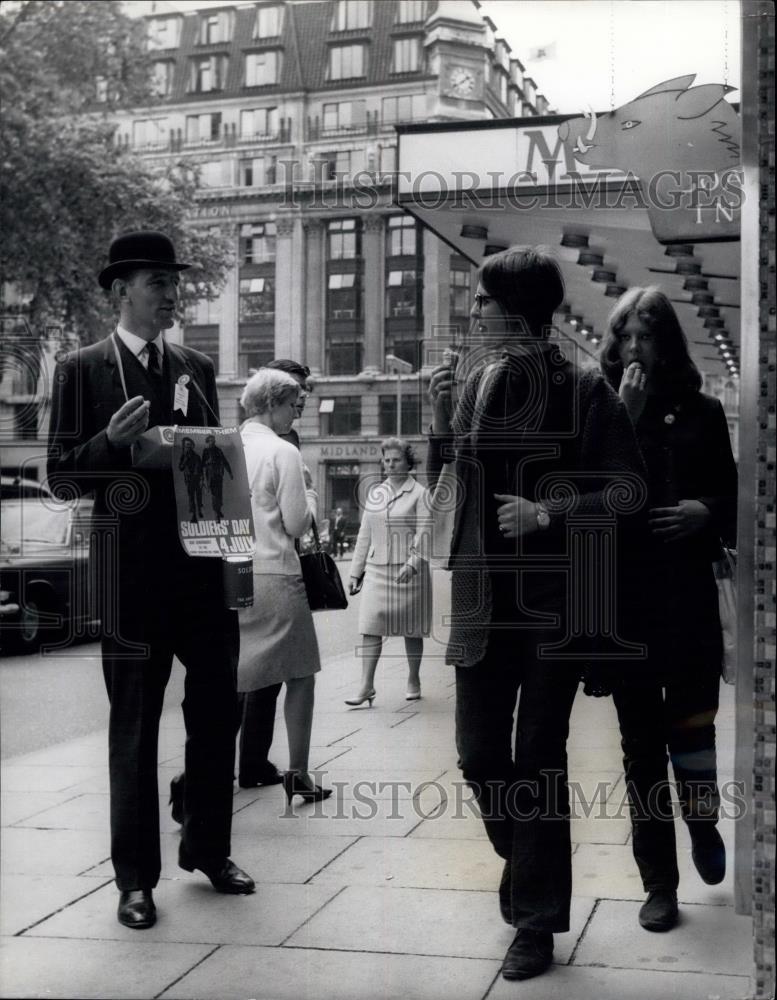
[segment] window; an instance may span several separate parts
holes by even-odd
[[[393,40],[392,65],[391,73],[405,73],[418,71],[420,67],[421,47],[420,38],[403,38]]]
[[[385,353],[390,353],[412,365],[417,370],[421,367],[423,354],[421,336],[412,330],[408,331],[392,331],[387,328],[385,339]]]
[[[280,36],[282,32],[283,20],[283,8],[280,6],[265,6],[257,9],[256,19],[254,29],[254,38],[272,38]]]
[[[357,220],[353,219],[339,219],[328,222],[328,260],[353,259],[360,255],[359,231],[357,227]]]
[[[215,112],[196,115],[187,115],[186,120],[186,143],[203,143],[218,140],[220,136],[221,126],[221,112]]]
[[[316,155],[315,178],[320,181],[331,181],[341,177],[349,176],[351,172],[351,150],[337,150],[339,151],[323,152]]]
[[[414,217],[404,216],[393,216],[388,219],[387,239],[386,256],[415,256],[417,251],[417,227]]]
[[[383,98],[382,107],[382,119],[385,124],[390,124],[423,118],[425,114],[425,98],[423,94],[396,97],[389,97]]]
[[[371,0],[338,0],[335,9],[331,25],[331,31],[344,31],[371,27],[372,21],[372,5]]]
[[[241,324],[239,328],[238,347],[238,373],[242,378],[247,378],[250,372],[256,370],[270,362],[274,356],[274,327],[272,323],[262,325],[256,322],[251,324]]]
[[[470,297],[470,276],[469,271],[451,267],[450,274],[450,314],[456,316],[468,316],[471,307]]]
[[[168,136],[167,131],[167,118],[156,118],[154,119],[143,119],[134,121],[132,127],[132,143],[134,148],[153,147],[158,147],[166,144]]]
[[[179,43],[181,18],[177,16],[153,18],[148,23],[148,46],[151,51],[173,48],[177,47]]]
[[[335,398],[332,412],[324,412],[320,414],[322,436],[345,436],[361,434],[361,396],[341,396]]]
[[[386,295],[386,317],[415,317],[417,309],[418,277],[415,270],[392,270],[388,272]]]
[[[327,299],[327,318],[335,320],[361,319],[361,283],[359,274],[351,273],[333,273],[328,276]]]
[[[255,53],[247,53],[245,57],[245,72],[244,85],[248,87],[272,85],[279,83],[281,64],[281,53],[278,49]]]
[[[396,170],[396,146],[382,146],[379,151],[380,155],[380,174],[393,174]]]
[[[366,70],[366,45],[357,44],[357,45],[332,46],[329,51],[329,58],[327,80],[337,80],[361,77],[365,76]]]
[[[344,129],[355,129],[364,127],[366,118],[366,102],[361,100],[323,104],[323,131],[334,131]]]
[[[240,187],[260,187],[266,184],[276,184],[277,168],[277,158],[273,156],[267,156],[240,160]]]
[[[260,109],[244,110],[240,112],[240,139],[249,139],[257,137],[270,137],[278,135],[278,107],[269,107]]]
[[[239,280],[239,322],[250,322],[260,320],[273,320],[275,313],[275,283],[273,277],[254,277]]]
[[[241,258],[244,264],[250,264],[275,260],[276,244],[276,228],[275,223],[267,222],[268,223],[248,224],[242,225],[240,230],[241,250]]]
[[[160,61],[155,61],[152,66],[152,85],[153,93],[158,97],[166,97],[171,95],[175,64],[172,60],[162,60]]]
[[[401,403],[401,435],[417,435],[421,433],[421,416],[420,397],[415,393],[403,391]],[[383,436],[397,434],[397,397],[395,392],[393,395],[383,395],[379,396],[378,433]]]
[[[403,24],[422,22],[426,20],[427,12],[427,7],[426,0],[398,0],[395,22]]]
[[[220,318],[220,302],[202,299],[194,302],[190,302],[185,308],[184,315],[184,326],[218,325]]]
[[[219,371],[219,325],[209,324],[207,325],[197,325],[184,328],[183,335],[185,345],[193,348],[207,355],[213,362],[217,372]]]
[[[188,91],[192,93],[202,93],[222,90],[225,85],[228,66],[228,58],[222,54],[204,57],[198,57],[190,60],[190,71]]]
[[[232,36],[233,11],[220,11],[211,13],[203,13],[200,16],[198,44],[212,44],[230,41]]]
[[[200,175],[199,179],[200,187],[213,188],[231,186],[232,182],[231,161],[222,159],[200,163]]]

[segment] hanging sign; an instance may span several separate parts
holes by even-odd
[[[175,428],[172,465],[175,487],[179,536],[182,545],[188,556],[225,557],[252,554],[255,549],[250,497],[243,447],[238,428],[181,426]]]
[[[557,129],[568,153],[588,168],[620,170],[638,179],[654,235],[661,243],[714,241],[739,238],[742,196],[740,164],[740,119],[734,107],[723,98],[732,88],[718,83],[693,87],[694,74],[662,82],[621,107],[602,115],[592,113],[564,122]]]

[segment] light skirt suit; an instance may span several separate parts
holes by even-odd
[[[247,466],[256,541],[254,560],[254,605],[239,612],[240,632],[240,656],[238,670],[238,691],[252,691],[287,680],[307,676],[320,670],[320,657],[312,615],[307,600],[294,540],[309,528],[315,511],[315,492],[305,489],[302,460],[299,451],[265,425],[248,421],[241,430]]]
[[[409,475],[395,492],[388,480],[372,486],[366,496],[363,515],[355,546],[350,575],[357,578],[364,577],[359,610],[358,629],[361,635],[427,637],[431,631],[432,597],[431,575],[426,553],[431,537],[430,493]],[[417,571],[406,583],[397,584],[396,578],[405,564],[409,564]]]

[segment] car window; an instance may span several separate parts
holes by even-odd
[[[71,511],[71,507],[54,505],[51,501],[42,501],[36,498],[32,498],[25,500],[4,502],[2,508],[2,527],[0,531],[0,540],[5,551],[22,551],[26,545],[43,546],[62,546],[67,542]]]

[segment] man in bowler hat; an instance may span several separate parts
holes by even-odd
[[[118,325],[105,340],[75,352],[58,365],[54,380],[48,462],[49,482],[60,496],[95,493],[92,568],[101,621],[103,670],[110,703],[109,756],[111,799],[111,853],[119,892],[118,922],[133,928],[151,927],[157,918],[152,893],[161,872],[157,775],[158,727],[174,654],[185,665],[185,790],[179,864],[186,871],[202,870],[218,892],[237,894],[254,892],[254,881],[230,860],[234,752],[238,715],[236,683],[239,637],[236,612],[225,609],[220,560],[186,556],[178,538],[172,464],[157,469],[133,468],[132,447],[149,427],[160,425],[213,426],[218,420],[214,365],[203,353],[165,341],[163,331],[173,325],[178,296],[179,273],[189,265],[177,262],[173,243],[162,233],[142,230],[117,237],[110,247],[109,264],[99,275],[100,286],[111,291],[119,311]],[[175,386],[192,382],[200,392],[175,393]]]

